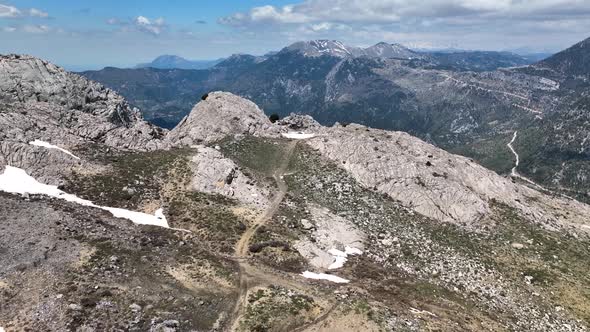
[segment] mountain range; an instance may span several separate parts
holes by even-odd
[[[322,124],[355,122],[383,129],[400,130],[413,134],[449,151],[470,157],[501,174],[510,174],[515,157],[507,147],[516,131],[515,146],[520,158],[519,172],[525,177],[538,183],[548,190],[569,195],[584,201],[588,199],[587,189],[590,184],[588,141],[587,61],[589,52],[586,41],[536,63],[514,54],[502,52],[415,52],[397,44],[380,43],[368,48],[350,47],[336,41],[297,42],[275,54],[263,57],[236,55],[207,70],[196,71],[143,69],[131,70],[111,68],[81,74],[117,90],[143,111],[146,119],[163,127],[173,128],[188,112],[201,95],[213,90],[225,90],[252,99],[269,114],[288,115],[293,112],[311,115]]]
[[[212,67],[222,61],[222,59],[214,60],[188,60],[182,57],[174,55],[161,55],[149,63],[138,64],[135,68],[145,68],[168,69],[207,69]]]
[[[11,331],[382,331],[586,331],[589,327],[590,206],[537,184],[520,174],[524,155],[518,139],[525,132],[508,126],[498,114],[485,115],[512,139],[504,143],[512,173],[505,177],[466,157],[453,154],[408,133],[343,122],[326,127],[308,115],[293,114],[274,121],[255,102],[229,92],[209,91],[173,129],[165,130],[145,121],[139,111],[112,89],[37,58],[24,55],[0,55],[0,293],[0,330]],[[386,83],[371,96],[384,96],[387,102],[414,103],[416,118],[433,112],[416,106],[427,101],[450,117],[452,108],[438,108],[442,105],[464,105],[465,120],[456,122],[456,131],[470,130],[481,120],[476,98],[502,106],[506,116],[548,126],[544,121],[562,110],[545,107],[537,115],[538,97],[557,106],[565,100],[556,98],[557,83],[583,90],[583,78],[567,76],[563,66],[549,62],[505,72],[454,72],[425,68],[433,64],[427,60],[357,58],[295,54],[287,50],[265,60],[242,56],[234,58],[239,65],[215,69],[215,75],[251,78],[250,90],[263,83],[250,68],[278,71],[263,86],[272,88],[289,74],[292,81],[283,89],[255,95],[262,100],[272,100],[287,91],[302,99],[312,92],[302,82],[326,82],[321,63],[331,68],[323,96],[330,103],[355,103],[345,93],[361,96]],[[145,75],[210,75],[202,71],[129,69],[130,80],[151,78]],[[390,112],[400,124],[408,120],[405,108],[394,107]],[[520,71],[565,75],[559,82]],[[529,105],[520,100],[527,88],[535,92]],[[314,115],[337,110],[320,108]],[[520,111],[504,106],[513,102]],[[509,82],[511,90],[501,90]]]
[[[248,75],[259,70],[266,71],[274,62],[280,71],[294,70],[288,67],[291,62],[302,61],[301,66],[308,67],[318,66],[314,70],[321,71],[325,77],[335,64],[335,59],[347,60],[356,59],[360,62],[384,60],[406,60],[412,66],[461,71],[479,71],[492,70],[502,67],[522,66],[532,62],[523,57],[509,52],[460,51],[454,52],[415,52],[399,44],[379,43],[368,48],[350,47],[336,41],[318,40],[314,41],[295,43],[278,52],[270,53],[264,56],[255,56],[243,54],[237,54],[222,60],[210,69],[198,72],[180,71],[184,67],[179,65],[173,68],[175,61],[171,61],[165,66],[148,66],[133,70],[108,67],[99,71],[88,71],[80,74],[103,83],[121,93],[142,110],[147,119],[164,127],[171,128],[186,115],[201,93],[217,89],[231,90],[234,79],[242,80],[241,75]],[[298,110],[282,105],[280,113],[285,114]],[[170,56],[163,56],[164,60]]]

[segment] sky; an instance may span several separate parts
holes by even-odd
[[[214,1],[194,0],[100,0],[0,0],[0,54],[17,53],[37,56],[74,70],[101,68],[105,66],[126,67],[149,61],[162,54],[174,54],[190,59],[216,59],[237,53],[262,54],[277,50],[299,40],[336,39],[353,46],[367,46],[380,42],[400,43],[412,48],[429,49],[455,48],[476,50],[508,50],[522,52],[556,52],[590,36],[590,0],[325,0],[218,0]]]

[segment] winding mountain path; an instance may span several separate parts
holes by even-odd
[[[260,273],[257,268],[250,265],[247,261],[250,243],[257,230],[271,220],[274,215],[277,211],[287,192],[288,188],[283,176],[287,169],[292,155],[298,141],[291,141],[288,145],[283,158],[279,166],[274,172],[273,176],[278,186],[278,190],[271,203],[268,207],[242,235],[236,246],[234,256],[239,265],[239,294],[231,318],[229,326],[231,331],[237,331],[240,318],[243,314],[247,305],[247,297],[249,289],[256,284],[272,281],[273,284],[287,284],[289,287],[301,289],[301,286],[296,284],[292,281],[280,280],[281,278],[277,276],[272,276],[265,273]]]
[[[284,178],[294,150],[297,146],[298,140],[296,139],[289,142],[282,159],[277,169],[273,172],[273,176],[276,181],[278,187],[278,191],[267,208],[242,235],[236,245],[235,251],[233,259],[239,264],[239,294],[235,304],[234,309],[228,321],[227,328],[228,331],[237,331],[239,328],[239,323],[245,312],[248,302],[248,294],[250,289],[255,286],[272,285],[276,285],[304,292],[308,292],[314,289],[309,283],[303,282],[296,278],[281,274],[249,263],[248,258],[250,243],[257,231],[261,227],[267,224],[278,210],[288,190],[288,186],[284,180]],[[326,309],[324,313],[314,319],[314,320],[295,329],[292,331],[304,331],[324,322],[336,309],[339,306],[340,302],[336,300],[328,300],[329,305]]]

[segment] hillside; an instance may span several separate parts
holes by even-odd
[[[590,325],[588,282],[590,206],[568,198],[543,192],[518,176],[503,177],[467,158],[449,153],[406,133],[376,129],[356,124],[323,126],[309,116],[291,115],[273,124],[255,103],[227,92],[211,92],[170,132],[147,125],[117,94],[93,82],[36,58],[6,55],[0,59],[0,82],[23,82],[0,85],[2,148],[0,163],[0,210],[5,217],[0,234],[0,304],[0,326],[7,331],[29,330],[252,331],[384,330],[499,331],[585,331]]]
[[[569,48],[550,57],[535,64],[535,67],[541,70],[547,69],[556,74],[563,77],[577,77],[581,76],[587,79],[590,74],[590,38],[576,44]]]

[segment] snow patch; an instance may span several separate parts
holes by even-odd
[[[340,277],[328,274],[320,273],[315,273],[308,271],[304,271],[301,275],[306,278],[310,279],[321,280],[327,280],[336,283],[349,283],[350,281],[346,279],[340,278]]]
[[[58,150],[64,153],[69,155],[74,158],[79,160],[80,158],[76,156],[72,153],[69,151],[59,147],[55,145],[53,145],[47,142],[36,139],[36,140],[28,143],[31,145],[42,147],[49,149],[53,149]]]
[[[93,207],[108,211],[116,217],[130,220],[136,224],[160,226],[160,227],[169,228],[167,220],[163,213],[162,209],[157,210],[154,216],[145,213],[132,211],[124,209],[109,207],[105,207],[96,205],[90,201],[82,199],[74,195],[66,193],[60,190],[55,186],[47,185],[39,182],[28,174],[22,169],[10,166],[6,166],[4,173],[0,175],[0,190],[11,193],[23,195],[26,194],[39,194],[57,198],[76,203],[85,206]]]
[[[306,139],[315,137],[315,134],[308,134],[301,132],[290,132],[286,133],[282,133],[281,135],[286,138],[293,139]]]
[[[333,249],[328,250],[328,253],[334,257],[334,262],[327,268],[330,269],[337,269],[343,267],[344,263],[346,263],[348,255],[360,255],[363,253],[360,249],[347,246],[346,246],[344,251],[332,248]]]

